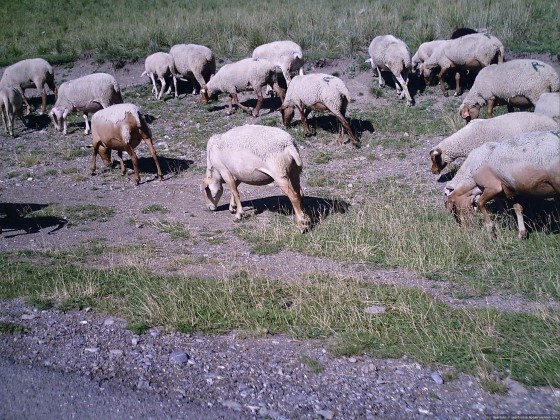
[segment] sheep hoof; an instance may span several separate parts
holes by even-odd
[[[518,235],[518,239],[525,240],[523,239],[527,239],[528,235],[527,230],[521,230],[523,231],[519,231]]]
[[[449,96],[447,92],[445,92],[443,93],[444,97],[448,97]]]

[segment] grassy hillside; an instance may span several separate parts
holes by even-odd
[[[24,2],[4,2],[0,16],[0,65],[6,65],[24,58],[40,56],[55,62],[71,61],[83,53],[94,53],[102,60],[113,60],[143,57],[152,52],[164,50],[177,43],[199,43],[207,45],[219,55],[237,58],[248,55],[255,46],[273,40],[289,38],[301,44],[309,56],[351,56],[365,50],[373,37],[380,34],[391,33],[402,38],[413,49],[426,40],[448,37],[455,27],[486,28],[501,39],[509,50],[557,53],[560,49],[560,37],[558,26],[560,12],[554,1],[544,0],[525,1],[521,0],[508,1],[502,0],[473,2],[464,0],[455,1],[431,0],[396,2],[388,0],[351,2],[347,4],[332,0],[302,0],[298,2],[275,0],[264,2],[201,0],[182,1],[174,0],[112,2],[107,0],[29,0]]]

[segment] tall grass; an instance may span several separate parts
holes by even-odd
[[[452,365],[463,371],[482,374],[497,371],[529,384],[560,385],[560,350],[556,339],[560,333],[559,312],[545,311],[537,315],[511,314],[493,310],[453,309],[420,291],[390,286],[374,285],[352,279],[323,276],[312,276],[296,282],[278,282],[251,276],[245,273],[232,277],[212,279],[156,275],[145,269],[133,267],[105,270],[78,268],[59,257],[40,269],[16,256],[0,255],[0,298],[23,296],[34,302],[58,301],[62,309],[89,306],[124,315],[135,330],[142,331],[150,326],[161,325],[186,332],[197,331],[220,333],[233,330],[257,333],[285,333],[300,338],[327,338],[334,353],[347,355],[365,352],[379,357],[398,357],[405,354],[425,363]],[[372,305],[384,305],[387,309],[385,313],[376,315],[367,314],[364,309]]]
[[[24,58],[41,56],[56,62],[70,61],[83,53],[94,53],[101,59],[115,60],[140,57],[156,51],[167,50],[175,43],[200,43],[209,46],[217,55],[235,58],[247,56],[254,47],[262,43],[280,39],[293,39],[303,47],[308,57],[339,56],[351,56],[365,52],[370,41],[375,35],[391,33],[404,39],[413,50],[425,40],[448,37],[455,27],[486,28],[501,39],[508,49],[557,53],[560,48],[560,39],[557,23],[560,19],[560,12],[553,1],[500,0],[475,2],[467,0],[451,2],[444,0],[428,0],[396,2],[390,0],[345,2],[330,0],[302,0],[295,3],[285,0],[274,0],[263,2],[200,0],[183,1],[175,0],[114,2],[106,0],[31,0],[23,2],[4,2],[0,20],[0,37],[3,41],[0,50],[0,64],[5,65]]]

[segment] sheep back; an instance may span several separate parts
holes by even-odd
[[[111,75],[106,73],[95,73],[93,74],[84,76],[64,83],[60,86],[57,100],[54,107],[59,109],[66,108],[72,110],[81,110],[85,109],[93,102],[98,102],[104,107],[123,102],[119,85],[115,78]]]
[[[560,92],[552,92],[550,93],[543,93],[539,98],[535,106],[534,112],[546,115],[552,118],[558,123],[560,123]]]
[[[274,82],[275,78],[275,66],[270,61],[263,59],[259,59],[247,58],[233,63],[227,64],[220,68],[207,84],[207,88],[212,92],[225,92],[232,94],[252,88],[255,92],[260,93],[263,87]]]
[[[173,57],[171,54],[163,52],[157,52],[148,56],[145,61],[145,72],[155,74],[159,77],[162,78],[170,74],[176,75],[175,65]]]
[[[196,44],[179,44],[172,46],[169,53],[173,58],[177,72],[186,77],[191,72],[200,84],[199,77],[201,75],[205,82],[209,80],[211,75],[215,74],[216,70],[215,57],[211,49],[205,46]]]
[[[425,62],[424,64],[428,66],[439,65],[443,67],[447,67],[452,63],[457,66],[466,67],[470,66],[474,62],[478,62],[481,67],[486,67],[497,60],[504,55],[504,46],[498,38],[493,35],[478,33],[463,36],[455,39],[447,40],[439,46]]]
[[[469,93],[465,98],[462,105],[483,105],[490,99],[494,98],[506,101],[517,96],[525,97],[535,106],[541,94],[547,92],[556,92],[560,90],[560,77],[551,66],[541,61],[533,59],[516,59],[497,65],[491,65],[481,70],[476,79]]]
[[[284,105],[297,106],[302,103],[306,106],[311,106],[317,103],[321,103],[331,110],[340,111],[343,99],[346,98],[346,102],[350,102],[350,95],[346,86],[342,80],[337,77],[328,74],[320,73],[312,73],[314,74],[301,75],[295,76],[287,90]]]
[[[18,86],[23,89],[35,87],[40,90],[43,86],[46,83],[54,86],[54,74],[52,66],[46,60],[39,58],[33,58],[20,61],[9,66],[5,69],[1,79],[0,80],[0,86]]]
[[[97,130],[97,127],[101,125],[110,125],[120,127],[122,139],[125,143],[129,143],[131,139],[131,128],[140,128],[149,137],[151,137],[151,131],[142,114],[139,107],[130,103],[122,103],[113,105],[99,111],[94,114],[91,121],[92,127],[92,132]],[[135,127],[131,127],[126,121],[129,117],[133,117],[135,123]]]
[[[386,70],[390,71],[394,74],[401,74],[404,69],[410,69],[412,65],[411,54],[408,47],[405,42],[391,35],[382,35],[374,38],[370,44],[368,50],[373,65],[378,67],[382,70]]]
[[[252,58],[260,58],[268,60],[275,65],[287,70],[288,71],[297,72],[303,65],[303,55],[302,48],[295,42],[288,40],[276,41],[258,46],[254,50],[252,54]]]

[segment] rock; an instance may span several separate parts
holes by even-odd
[[[329,420],[333,419],[334,415],[334,414],[332,411],[328,410],[320,410],[316,412],[322,418]]]
[[[21,316],[21,319],[24,320],[31,320],[35,318],[36,317],[32,314],[25,314]]]
[[[242,407],[241,404],[238,403],[234,401],[228,400],[222,402],[222,405],[227,408],[230,409],[237,411],[241,411]]]
[[[443,378],[441,376],[438,372],[434,372],[431,374],[431,378],[439,385],[442,385],[444,382]]]
[[[180,351],[175,351],[170,354],[169,359],[170,361],[175,363],[180,364],[188,362],[189,358],[188,354],[184,352]]]
[[[122,350],[116,349],[112,349],[114,350],[110,350],[110,352],[109,352],[112,357],[118,357],[122,356],[123,352]]]
[[[105,326],[105,327],[113,325],[115,322],[112,318],[108,318],[103,322],[103,326]]]
[[[351,363],[356,363],[357,361],[357,359],[353,357],[351,357],[347,360]]]
[[[96,347],[88,347],[84,349],[86,352],[93,353],[97,353],[99,349]]]

